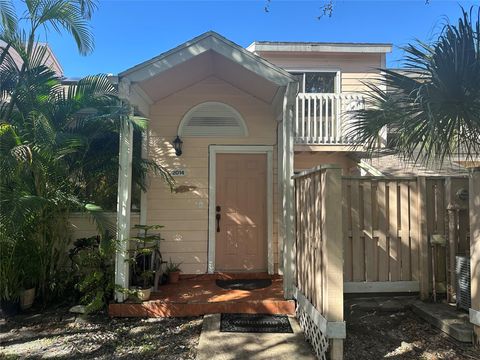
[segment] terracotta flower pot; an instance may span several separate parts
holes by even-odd
[[[35,297],[35,287],[31,288],[23,291],[20,296],[20,306],[22,310],[25,310],[31,308],[33,304]]]
[[[178,283],[180,274],[180,271],[175,271],[177,272],[170,272],[169,275],[169,283]]]

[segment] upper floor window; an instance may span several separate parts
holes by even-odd
[[[292,74],[297,77],[300,85],[299,91],[302,93],[334,93],[339,92],[339,87],[337,83],[337,72],[297,72],[293,71]]]

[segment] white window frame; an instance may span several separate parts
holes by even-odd
[[[209,193],[208,197],[209,201],[208,210],[209,215],[208,238],[208,257],[207,261],[208,265],[207,273],[215,273],[215,267],[216,225],[215,221],[216,209],[216,158],[217,154],[267,154],[267,189],[266,193],[267,209],[266,219],[267,223],[267,259],[268,273],[273,275],[274,271],[273,238],[273,145],[209,145]]]
[[[311,69],[293,68],[289,68],[285,70],[289,72],[290,73],[335,73],[335,94],[339,94],[342,92],[341,87],[341,69],[323,68]],[[305,76],[303,76],[303,84],[300,84],[300,92],[304,91],[305,87]]]

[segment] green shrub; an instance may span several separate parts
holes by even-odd
[[[114,281],[115,259],[116,240],[110,237],[98,237],[83,238],[76,241],[75,246],[70,252],[70,256],[72,260],[74,275],[78,282],[76,288],[80,294],[80,302],[86,306],[87,313],[94,313],[99,312],[105,309],[109,302],[113,299],[115,287]]]

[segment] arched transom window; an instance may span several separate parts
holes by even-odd
[[[248,135],[247,127],[241,115],[232,107],[226,104],[219,102],[205,102],[195,106],[186,113],[179,126],[178,135],[185,137],[214,137],[218,136],[227,137],[242,137]]]

